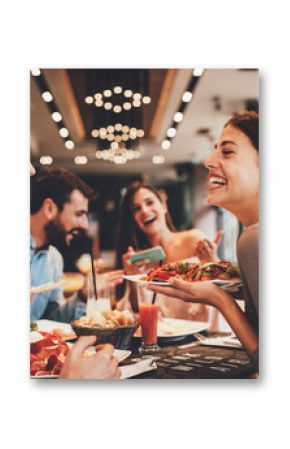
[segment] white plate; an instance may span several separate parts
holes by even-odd
[[[44,320],[37,320],[36,323],[39,331],[47,332],[49,333],[53,331],[53,329],[60,329],[64,332],[63,336],[64,340],[72,340],[77,338],[70,324],[56,321],[48,320],[42,319]]]
[[[169,318],[164,318],[158,322],[157,337],[163,342],[171,340],[178,340],[183,339],[188,336],[192,335],[197,332],[200,332],[207,329],[211,323],[193,321],[189,320],[185,320]],[[137,338],[142,338],[138,336]]]
[[[126,350],[114,349],[114,355],[117,359],[119,363],[120,363],[126,359],[130,356],[131,352],[130,350]],[[85,355],[91,356],[95,354],[96,353],[95,346],[88,347],[85,352],[87,354]],[[70,348],[73,346],[73,343],[67,343]]]
[[[136,275],[123,275],[123,278],[130,281],[138,283],[142,285],[166,285],[166,286],[170,285],[169,283],[165,281],[164,282],[150,281],[145,281],[140,279],[145,276],[147,275],[145,274],[140,274]]]
[[[126,350],[115,349],[114,352],[114,356],[117,358],[118,362],[119,363],[120,363],[129,357],[132,351]],[[46,379],[58,378],[58,375],[45,375],[41,376],[30,376],[31,379]],[[88,356],[95,354],[95,347],[91,346],[93,347],[89,347],[85,352]],[[73,346],[73,343],[67,343],[70,348]]]
[[[221,288],[229,292],[233,292],[239,289],[242,285],[241,281],[237,281],[225,280],[216,279],[208,281],[217,285]],[[169,286],[172,284],[170,284],[166,281],[147,281],[140,279],[146,275],[142,274],[139,274],[137,275],[132,275],[130,276],[124,275],[123,278],[133,282],[139,283],[141,285],[154,285],[165,286]],[[201,281],[199,282],[203,282],[205,281]]]

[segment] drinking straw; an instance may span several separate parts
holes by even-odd
[[[97,295],[96,280],[96,276],[94,266],[94,260],[92,250],[90,251],[91,261],[92,276],[93,282],[93,288],[96,301],[98,299]]]

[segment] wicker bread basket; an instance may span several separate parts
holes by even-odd
[[[83,336],[88,336],[92,335],[97,337],[97,344],[101,344],[108,343],[112,344],[116,349],[129,349],[130,347],[132,337],[139,325],[139,322],[129,326],[123,326],[111,328],[104,328],[89,326],[80,326],[77,321],[72,321],[71,326],[78,337]]]

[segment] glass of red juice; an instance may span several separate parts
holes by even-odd
[[[155,302],[155,298],[153,293],[145,289],[141,286],[139,286],[138,298],[139,306],[139,317],[140,321],[142,342],[140,347],[139,352],[144,353],[150,353],[155,352],[161,350],[157,344],[157,332],[158,310],[158,306]]]

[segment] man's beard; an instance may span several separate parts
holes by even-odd
[[[65,243],[66,239],[66,232],[65,230],[57,218],[56,220],[52,220],[46,224],[44,229],[46,237],[47,243],[52,245],[56,243],[56,242],[60,242]]]
[[[45,227],[45,231],[46,237],[48,244],[53,245],[57,247],[64,247],[71,246],[74,240],[78,240],[79,238],[83,238],[86,236],[86,232],[83,229],[75,227],[67,231],[64,228],[58,218],[49,222]]]

